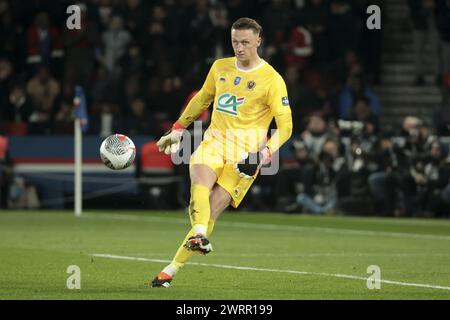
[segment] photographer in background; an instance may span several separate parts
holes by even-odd
[[[381,136],[376,148],[375,156],[375,160],[377,167],[376,171],[370,175],[368,180],[371,192],[376,201],[375,205],[377,212],[384,216],[402,216],[409,215],[411,208],[410,200],[414,192],[414,183],[409,172],[410,165],[409,160],[404,152],[404,150],[392,141],[392,137],[390,132],[384,132]]]
[[[296,166],[282,169],[277,176],[277,181],[275,191],[275,197],[277,200],[276,209],[284,212],[297,211],[297,207],[296,198],[298,194],[303,193],[313,198],[315,193],[314,188],[316,169],[324,145],[326,141],[333,138],[338,139],[335,134],[326,121],[321,112],[317,112],[310,115],[307,121],[306,128],[302,133],[294,142],[293,146],[295,150]]]
[[[369,188],[368,179],[370,174],[368,157],[361,147],[361,142],[359,138],[353,136],[350,146],[350,151],[348,156],[349,172],[341,178],[347,183],[342,186],[346,188],[340,189],[337,206],[337,211],[343,214],[360,215],[370,215],[374,213],[374,201]]]
[[[415,166],[410,170],[416,184],[416,210],[415,215],[418,216],[432,217],[443,214],[445,212],[442,194],[448,183],[450,167],[450,164],[447,160],[444,153],[443,146],[437,139],[431,145],[426,156],[416,159]]]
[[[445,212],[450,212],[450,151],[445,161],[444,162],[444,167],[442,171],[442,175],[440,176],[440,180],[443,186],[443,189],[441,193],[441,197],[443,201],[446,208]]]
[[[306,212],[316,214],[333,213],[336,206],[339,191],[339,187],[343,182],[344,171],[346,171],[345,158],[340,155],[339,150],[339,142],[330,138],[324,144],[321,152],[315,166],[315,171],[313,187],[314,193],[313,197],[303,192],[298,194],[296,198],[296,204],[302,207],[302,212]]]

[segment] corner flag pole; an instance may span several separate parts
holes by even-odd
[[[87,111],[86,100],[83,88],[80,85],[75,86],[74,109],[74,119],[75,117],[74,126],[74,154],[75,158],[74,165],[74,176],[74,192],[75,196],[74,206],[75,216],[81,216],[82,212],[82,131],[86,131],[88,127],[88,115]]]
[[[76,117],[74,124],[75,128],[74,127],[75,137],[75,148],[74,152],[75,158],[75,170],[74,185],[75,199],[74,208],[75,212],[75,216],[81,216],[82,212],[82,140],[81,119]]]

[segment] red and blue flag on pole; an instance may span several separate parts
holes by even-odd
[[[83,88],[81,86],[77,85],[75,88],[74,107],[74,116],[76,119],[80,119],[80,122],[82,130],[84,133],[88,128],[88,117],[86,100]]]

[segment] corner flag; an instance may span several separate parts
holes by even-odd
[[[75,88],[74,107],[74,113],[75,119],[80,119],[80,123],[82,128],[82,131],[85,132],[88,128],[88,116],[87,111],[86,100],[83,88],[81,86],[77,85]]]

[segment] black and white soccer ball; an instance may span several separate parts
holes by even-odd
[[[134,161],[136,154],[136,149],[134,144],[132,140],[128,137],[124,135],[120,134],[115,134],[107,137],[102,143],[100,149],[100,155],[101,159],[106,166],[111,169],[116,170],[121,170],[129,167]]]

